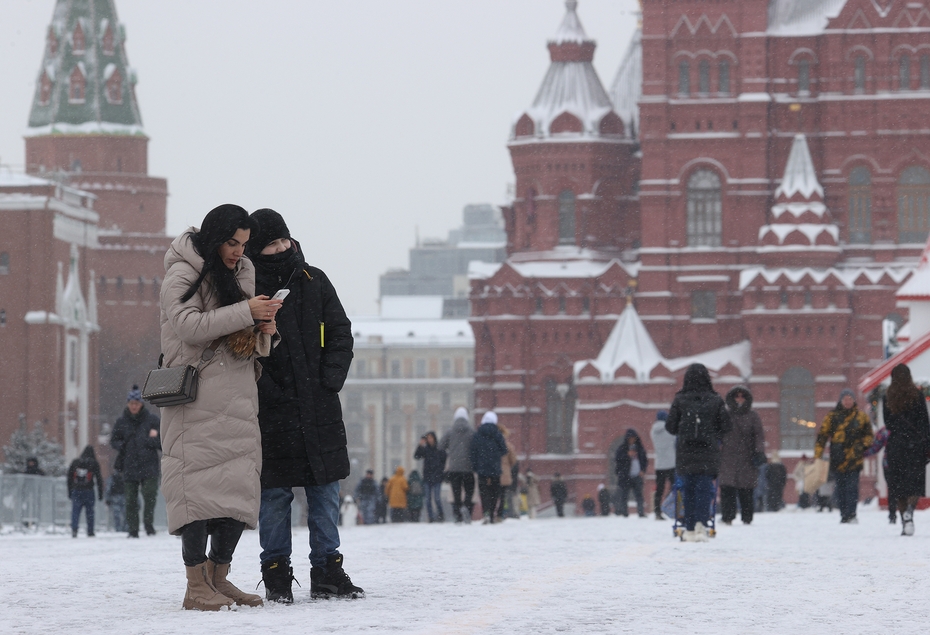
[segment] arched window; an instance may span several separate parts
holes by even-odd
[[[558,218],[559,234],[559,244],[576,244],[575,223],[576,206],[575,203],[575,196],[573,192],[569,190],[563,190],[559,196],[559,214]]]
[[[121,104],[123,100],[122,77],[119,71],[112,65],[108,65],[105,71],[105,76],[108,72],[109,76],[105,78],[106,84],[106,98],[109,104]]]
[[[866,76],[866,60],[864,56],[860,55],[854,59],[854,90],[857,92],[865,92]]]
[[[706,95],[710,93],[710,63],[706,60],[701,60],[699,63],[699,94]]]
[[[909,55],[905,54],[900,57],[899,64],[899,90],[904,91],[910,90],[911,86],[911,59]]]
[[[576,397],[574,388],[569,384],[557,384],[552,378],[545,382],[546,406],[546,449],[548,453],[565,454],[572,452],[572,423],[574,415]]]
[[[780,418],[781,450],[812,450],[818,427],[810,427],[811,423],[815,424],[815,388],[814,377],[807,369],[800,367],[791,367],[780,377]]]
[[[85,103],[86,80],[85,76],[80,66],[75,66],[70,75],[69,80],[69,103]]]
[[[920,88],[924,90],[930,89],[930,55],[925,54],[920,56]]]
[[[810,94],[810,61],[807,59],[801,59],[798,63],[798,90],[799,94]]]
[[[0,255],[0,275],[8,275],[10,272],[10,257],[8,252],[2,252]]]
[[[730,94],[730,63],[728,59],[723,59],[718,64],[719,93],[724,94]]]
[[[913,166],[904,170],[898,181],[898,203],[899,243],[921,243],[925,242],[930,231],[930,171],[923,167]]]
[[[678,76],[678,92],[682,95],[690,95],[690,65],[688,61],[684,60],[679,63]]]
[[[871,173],[866,167],[856,167],[849,173],[848,186],[849,216],[848,221],[849,243],[867,244],[871,242]]]
[[[721,186],[719,177],[713,172],[709,170],[698,170],[689,178],[687,193],[687,219],[686,228],[688,246],[720,246],[722,225],[721,220]]]

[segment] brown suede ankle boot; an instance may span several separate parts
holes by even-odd
[[[198,565],[186,567],[187,587],[182,606],[187,610],[218,611],[224,607],[228,607],[233,604],[233,600],[217,591],[212,582],[212,576],[208,574],[207,567],[208,561]]]
[[[240,590],[227,579],[230,568],[230,564],[219,564],[208,559],[206,564],[208,577],[212,582],[218,592],[231,599],[238,605],[250,606],[252,607],[263,606],[263,600],[259,595],[246,593]]]

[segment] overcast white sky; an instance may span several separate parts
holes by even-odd
[[[126,25],[128,59],[140,77],[137,92],[149,144],[149,172],[169,179],[168,231],[174,234],[199,221],[216,204],[233,201],[251,210],[269,206],[281,212],[312,263],[329,274],[350,314],[375,313],[379,275],[390,267],[405,267],[417,226],[421,237],[441,237],[460,224],[462,206],[471,203],[503,203],[513,176],[506,143],[512,116],[529,106],[549,64],[546,42],[564,16],[564,0],[264,0],[117,0],[118,19]],[[22,138],[55,0],[0,0],[0,163],[20,168],[25,155]],[[636,23],[637,0],[580,0],[578,13],[588,34],[599,42],[594,64],[606,88],[611,83]]]

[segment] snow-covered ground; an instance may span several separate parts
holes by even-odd
[[[185,583],[179,539],[165,534],[130,541],[123,534],[101,533],[92,540],[82,536],[10,533],[7,526],[0,538],[0,633],[181,634],[219,632],[225,635],[268,633],[634,633],[920,633],[927,625],[928,547],[930,543],[930,512],[917,512],[915,537],[900,537],[900,525],[889,526],[885,511],[860,506],[858,525],[840,525],[838,514],[788,511],[758,515],[752,526],[719,527],[719,535],[709,543],[681,543],[671,537],[670,523],[632,517],[509,520],[500,525],[412,524],[342,528],[346,570],[369,597],[355,601],[309,601],[305,531],[295,531],[295,572],[304,588],[295,587],[296,604],[210,613],[180,610]],[[243,535],[230,578],[243,589],[253,589],[259,579],[257,531]]]

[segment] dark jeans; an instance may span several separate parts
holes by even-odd
[[[441,489],[442,481],[438,483],[432,483],[424,482],[424,490],[425,500],[428,518],[430,522],[437,521],[444,521],[444,515],[441,497]],[[433,508],[435,503],[435,513]]]
[[[479,475],[478,480],[479,495],[481,500],[482,512],[485,516],[489,515],[493,518],[501,493],[500,476],[491,476]]]
[[[644,515],[643,477],[637,476],[618,483],[618,499],[616,505],[616,514],[624,516],[628,516],[628,503],[630,490],[632,489],[637,507],[637,511],[640,516]]]
[[[462,506],[464,505],[468,513],[468,517],[471,518],[473,507],[472,499],[474,494],[475,484],[474,474],[470,472],[453,472],[449,474],[453,495],[453,510],[456,521],[462,521]],[[462,491],[464,487],[464,498],[462,498]]]
[[[95,494],[93,490],[74,490],[71,495],[72,503],[72,519],[71,526],[74,533],[78,530],[79,521],[81,510],[85,509],[88,536],[95,534]]]
[[[555,507],[556,511],[558,517],[564,517],[564,501],[560,502],[554,502]]]
[[[655,470],[656,480],[656,487],[654,497],[654,510],[658,513],[661,509],[661,505],[665,495],[665,484],[668,483],[670,492],[674,484],[674,479],[675,471],[673,467],[672,469]]]
[[[836,482],[835,495],[840,512],[842,520],[848,520],[855,517],[859,493],[859,471],[854,471],[850,472],[836,472]]]
[[[126,524],[129,532],[139,532],[139,500],[140,484],[143,501],[143,523],[147,531],[153,529],[154,511],[157,495],[159,478],[152,478],[141,481],[125,481],[124,485],[126,512]]]
[[[744,523],[748,524],[752,522],[754,511],[753,488],[739,488],[727,486],[720,486],[721,519],[725,522],[731,522],[735,519],[737,510],[737,501],[738,499],[741,518]]]
[[[407,507],[407,521],[410,522],[419,523],[421,514],[423,507],[415,508]]]
[[[406,508],[390,508],[390,519],[391,523],[401,523],[406,521],[407,517],[407,512]]]
[[[227,564],[231,563],[233,555],[246,523],[226,517],[192,522],[181,528],[182,550],[182,557],[186,566],[196,566],[206,561],[206,548],[208,535],[210,538],[210,550],[209,559],[218,564]]]
[[[304,488],[307,500],[307,524],[309,532],[310,560],[312,566],[325,568],[329,556],[339,553],[340,539],[337,525],[339,513],[339,480],[329,484],[320,486],[308,486]],[[292,536],[291,507],[294,497],[292,487],[262,489],[259,518],[259,536],[262,549],[260,556],[262,562],[285,558],[289,560],[292,553]]]
[[[714,477],[707,475],[681,475],[682,485],[682,495],[686,530],[694,531],[697,521],[707,525],[710,513],[710,506],[713,496],[713,485]]]

